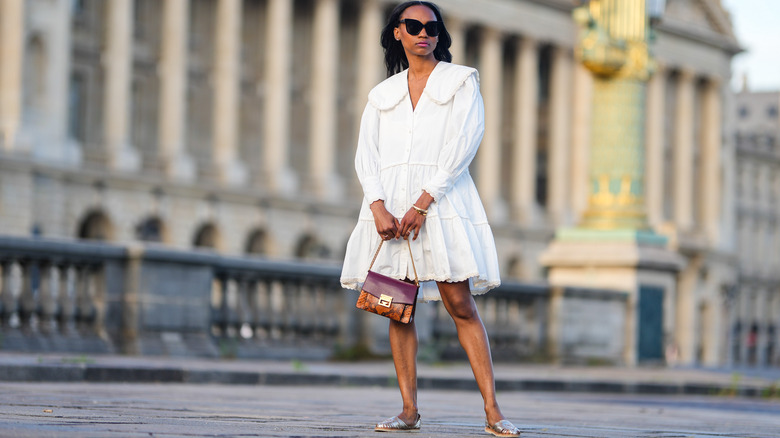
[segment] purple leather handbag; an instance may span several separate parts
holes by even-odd
[[[412,257],[412,264],[415,274],[414,282],[396,279],[371,271],[371,269],[382,246],[383,240],[380,244],[369,267],[369,271],[356,304],[357,308],[386,317],[402,323],[408,323],[412,321],[415,313],[419,285],[415,265]],[[409,241],[407,241],[411,257],[411,251]]]

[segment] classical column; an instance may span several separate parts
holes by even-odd
[[[537,215],[537,206],[535,196],[536,174],[536,154],[538,102],[538,82],[539,52],[537,42],[530,37],[523,37],[519,42],[516,55],[517,63],[515,71],[515,116],[513,122],[514,129],[513,150],[513,171],[511,176],[513,215],[522,225],[528,226],[533,224]]]
[[[368,92],[385,77],[384,61],[382,52],[378,47],[379,35],[383,25],[383,12],[378,0],[362,0],[361,5],[358,28],[357,55],[360,62],[360,68],[358,69],[355,111],[357,115],[357,128],[359,124],[363,110],[367,102]]]
[[[714,245],[718,243],[719,239],[721,212],[720,200],[722,195],[721,174],[720,170],[721,162],[722,122],[721,97],[722,81],[718,78],[708,78],[702,101],[701,142],[702,147],[701,162],[701,200],[703,227],[709,242]]]
[[[466,32],[464,22],[460,18],[452,17],[445,17],[445,23],[452,40],[452,43],[449,50],[452,56],[452,62],[459,64],[466,64],[465,54]]]
[[[264,166],[263,170],[265,183],[272,192],[283,193],[295,193],[297,182],[288,161],[291,100],[290,92],[291,82],[290,78],[291,70],[293,10],[293,0],[269,0],[266,27],[265,49],[266,59],[265,85],[266,95],[264,113],[264,124],[265,128],[263,158]]]
[[[691,365],[695,362],[696,356],[696,348],[695,341],[697,322],[696,299],[696,289],[701,263],[700,259],[694,258],[689,260],[688,266],[680,272],[678,280],[675,328],[675,339],[679,352],[679,364],[684,365]]]
[[[106,2],[107,13],[105,27],[106,31],[103,58],[105,76],[103,114],[104,114],[103,137],[106,163],[112,169],[136,171],[141,165],[140,154],[129,144],[130,103],[132,52],[132,38],[133,0],[111,0]]]
[[[72,40],[72,22],[71,5],[67,2],[57,2],[52,4],[51,37],[46,49],[48,60],[46,72],[41,73],[45,75],[46,87],[45,120],[48,126],[48,131],[45,142],[50,144],[43,145],[42,154],[54,160],[70,164],[80,163],[82,159],[82,152],[77,142],[69,138],[68,126],[69,104],[69,92],[71,84],[71,76],[62,72],[71,72]]]
[[[23,54],[24,0],[1,0],[0,5],[0,151],[10,151],[16,148],[16,139],[21,121],[22,60]]]
[[[663,211],[664,184],[663,175],[664,159],[665,101],[666,74],[663,66],[659,64],[655,72],[649,81],[647,90],[646,131],[646,200],[648,220],[651,227],[656,228],[664,222]]]
[[[579,221],[587,206],[589,190],[587,184],[589,163],[591,111],[593,80],[591,73],[580,63],[575,63],[574,70],[574,95],[571,130],[570,172],[571,212],[575,221]]]
[[[354,134],[352,143],[353,151],[356,146],[363,112],[368,100],[367,97],[372,88],[384,79],[386,72],[383,55],[377,44],[381,30],[384,24],[383,12],[378,0],[362,0],[358,25],[357,52],[357,58],[360,62],[360,67],[357,72],[356,93],[354,101],[354,112],[356,116]],[[355,173],[351,172],[345,177],[348,182],[349,188],[362,195],[361,187]]]
[[[339,57],[339,15],[340,0],[317,0],[315,4],[312,45],[313,49],[312,70],[312,102],[309,132],[310,160],[310,178],[308,182],[312,191],[321,199],[341,199],[343,192],[343,181],[338,177],[335,165],[337,133],[337,102]]]
[[[695,76],[693,71],[688,69],[682,69],[678,77],[677,96],[677,111],[675,115],[674,138],[674,221],[679,231],[685,232],[691,230],[693,226],[693,159],[694,137],[694,110]]]
[[[185,146],[186,97],[187,75],[187,45],[189,6],[189,0],[165,0],[162,4],[162,32],[160,58],[158,73],[160,86],[159,101],[158,156],[164,173],[171,178],[189,181],[195,179],[195,165],[193,159],[187,154]]]
[[[701,325],[702,329],[701,337],[702,365],[712,367],[723,365],[722,359],[725,345],[727,330],[725,326],[728,319],[724,318],[723,299],[717,277],[711,276],[716,281],[708,281],[704,286],[710,291],[710,295],[707,299],[702,316],[703,320]]]
[[[550,90],[549,125],[549,138],[548,149],[549,153],[548,168],[548,183],[549,189],[547,207],[549,216],[554,226],[564,225],[568,211],[567,204],[567,190],[570,173],[568,164],[570,133],[570,115],[572,108],[571,92],[572,72],[572,56],[567,48],[559,47],[554,47],[552,51],[552,64]]]
[[[247,169],[239,162],[238,151],[239,101],[238,96],[240,81],[241,8],[243,0],[219,0],[217,4],[215,35],[214,33],[215,45],[213,73],[214,86],[213,135],[212,143],[213,159],[217,177],[220,182],[233,185],[243,184],[247,178]]]
[[[498,30],[488,28],[484,30],[480,44],[480,64],[481,88],[484,101],[485,123],[485,133],[477,157],[478,172],[477,176],[480,194],[485,204],[487,213],[491,219],[500,221],[505,218],[505,207],[501,198],[501,140],[502,88],[501,84],[502,68],[502,35]]]

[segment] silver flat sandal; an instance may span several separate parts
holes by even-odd
[[[518,428],[513,425],[510,421],[505,419],[491,425],[486,421],[484,430],[488,433],[498,437],[516,437],[520,436],[520,432]]]
[[[414,424],[407,424],[397,416],[393,417],[381,422],[376,425],[374,430],[378,432],[399,431],[418,431],[421,427],[421,417],[418,413],[416,420]]]

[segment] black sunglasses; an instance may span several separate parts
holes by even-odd
[[[399,23],[404,23],[406,26],[406,31],[411,35],[417,35],[425,28],[427,35],[432,37],[436,37],[439,35],[440,27],[440,23],[437,21],[430,21],[424,24],[418,20],[412,19],[404,19],[399,21]]]

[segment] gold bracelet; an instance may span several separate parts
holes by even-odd
[[[426,216],[428,212],[428,210],[420,208],[413,204],[412,206],[415,211],[423,216]]]

